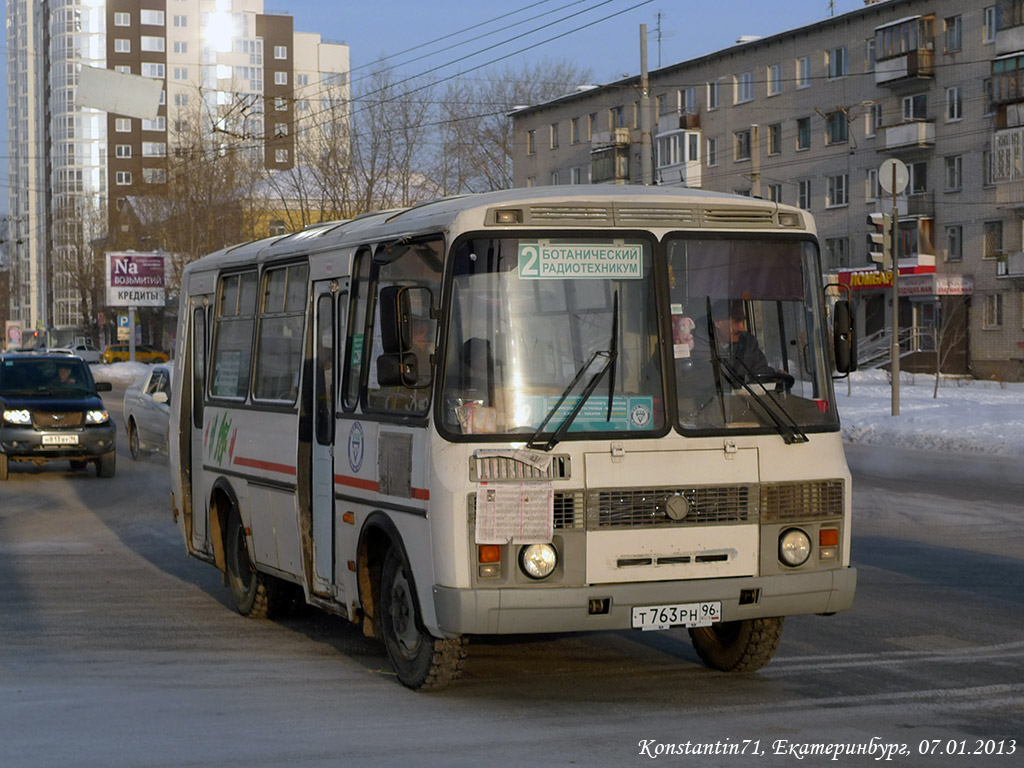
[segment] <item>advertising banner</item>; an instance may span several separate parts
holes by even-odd
[[[165,254],[159,253],[112,252],[107,254],[106,264],[107,284],[107,305],[113,307],[165,306]]]

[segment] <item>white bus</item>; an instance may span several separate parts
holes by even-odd
[[[771,660],[787,614],[832,614],[851,606],[857,574],[850,566],[850,479],[841,442],[831,371],[852,366],[848,306],[837,303],[831,344],[813,219],[804,211],[761,200],[691,190],[612,186],[519,189],[450,199],[310,227],[303,231],[224,249],[188,265],[182,278],[171,433],[173,508],[190,554],[223,570],[239,613],[265,618],[298,598],[357,623],[366,634],[382,638],[398,679],[409,688],[441,687],[460,673],[471,635],[686,628],[702,661],[718,670],[751,671]]]

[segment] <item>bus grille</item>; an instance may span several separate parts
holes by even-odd
[[[475,482],[516,482],[533,480],[566,479],[571,478],[571,464],[569,455],[553,455],[546,471],[538,469],[526,463],[509,456],[475,456],[470,459],[470,481]]]
[[[840,480],[824,480],[818,481],[775,483],[763,484],[761,492],[761,515],[764,522],[781,522],[810,519],[842,517],[844,510],[844,482]]]
[[[669,527],[757,522],[757,487],[750,485],[680,488],[602,490],[589,492],[587,498],[587,529]],[[669,515],[669,498],[680,495],[686,502],[673,504],[676,518]]]

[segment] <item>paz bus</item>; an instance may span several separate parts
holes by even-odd
[[[753,671],[771,660],[787,614],[832,614],[851,606],[857,574],[850,566],[851,491],[833,391],[833,370],[850,371],[853,342],[847,304],[826,300],[813,221],[806,211],[756,199],[682,189],[612,186],[519,189],[446,199],[309,227],[301,231],[223,249],[186,266],[181,283],[171,440],[172,506],[189,554],[221,569],[241,615],[269,617],[300,600],[346,618],[383,642],[399,681],[412,689],[441,687],[459,675],[472,635],[559,633],[602,630],[686,630],[701,660],[716,670]]]

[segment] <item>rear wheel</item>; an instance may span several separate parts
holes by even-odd
[[[753,672],[765,666],[772,658],[780,640],[784,617],[771,617],[727,622],[715,625],[690,629],[689,633],[695,650],[705,664],[714,669],[729,672]]]
[[[271,618],[284,612],[295,603],[295,587],[269,575],[260,573],[253,568],[247,548],[246,533],[237,511],[232,511],[229,524],[225,549],[227,574],[232,596],[236,609],[241,615],[251,618]]]
[[[97,476],[101,478],[110,478],[114,477],[116,468],[116,451],[110,451],[96,459]]]
[[[445,686],[461,674],[467,651],[467,640],[463,637],[439,639],[432,636],[423,628],[411,572],[405,558],[395,546],[387,552],[381,574],[380,589],[380,624],[388,656],[400,682],[411,689],[438,689]]]

